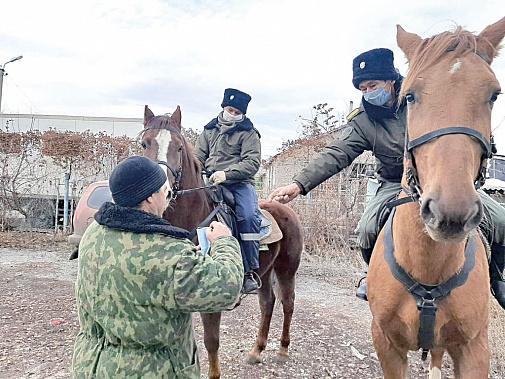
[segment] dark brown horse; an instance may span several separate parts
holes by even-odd
[[[488,264],[484,245],[476,230],[483,216],[483,207],[476,190],[484,179],[484,169],[491,154],[491,110],[501,88],[490,66],[505,34],[505,17],[476,36],[459,27],[453,32],[445,32],[424,40],[415,34],[406,32],[398,25],[397,42],[409,61],[409,73],[402,85],[402,93],[408,104],[408,141],[402,185],[417,202],[399,205],[379,236],[370,264],[368,279],[368,294],[370,307],[373,315],[372,332],[374,343],[385,378],[407,378],[407,352],[423,348],[423,359],[430,351],[431,357],[430,378],[441,378],[442,355],[447,351],[453,360],[455,378],[488,378],[490,353],[488,340],[489,292]]]
[[[265,349],[272,315],[276,298],[272,285],[272,273],[275,272],[284,316],[281,345],[277,354],[285,360],[288,356],[288,347],[290,343],[290,326],[294,308],[295,290],[295,275],[300,263],[303,243],[301,226],[298,216],[287,206],[274,202],[260,202],[260,207],[272,215],[282,232],[282,239],[268,245],[268,251],[261,252],[259,261],[262,286],[258,291],[258,296],[261,313],[261,320],[255,345],[248,355],[247,363],[257,363],[261,361],[260,354]],[[167,171],[169,181],[175,191],[204,187],[200,166],[193,154],[192,149],[181,134],[181,114],[179,106],[172,116],[155,116],[146,104],[144,118],[144,129],[142,139],[144,155],[155,161],[166,161],[169,167]],[[213,205],[208,199],[205,191],[199,190],[177,197],[163,216],[174,225],[192,231],[213,211]],[[211,314],[201,314],[204,330],[204,342],[209,358],[209,378],[214,379],[220,377],[219,359],[218,355],[221,312]]]

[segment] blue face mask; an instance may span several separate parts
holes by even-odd
[[[384,106],[391,98],[391,93],[387,93],[385,90],[385,86],[373,91],[368,93],[364,93],[363,96],[366,101],[373,105],[380,106]]]

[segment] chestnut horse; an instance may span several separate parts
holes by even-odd
[[[476,36],[458,26],[454,32],[445,32],[430,38],[424,39],[397,26],[397,43],[409,61],[409,73],[402,85],[401,95],[408,103],[407,142],[402,183],[405,197],[409,196],[417,201],[399,205],[380,234],[370,264],[368,278],[368,298],[373,317],[372,326],[373,341],[385,378],[407,378],[407,354],[409,350],[423,349],[423,360],[429,351],[431,356],[430,378],[441,378],[442,355],[447,351],[453,360],[455,378],[488,378],[490,354],[488,338],[489,296],[490,291],[486,250],[477,228],[483,216],[483,207],[476,190],[484,180],[487,160],[491,155],[491,110],[501,88],[490,66],[505,34],[505,17]]]
[[[302,228],[298,217],[290,207],[274,202],[260,202],[260,207],[272,214],[283,234],[282,239],[268,245],[268,251],[261,252],[259,261],[262,286],[258,291],[258,296],[261,313],[261,319],[255,346],[248,354],[248,363],[257,363],[261,361],[260,354],[266,347],[270,323],[276,298],[272,285],[272,271],[276,275],[284,317],[283,327],[278,354],[282,361],[287,359],[290,340],[290,326],[294,308],[295,290],[295,275],[300,263],[303,245]],[[172,116],[155,116],[146,104],[142,142],[145,156],[155,161],[168,162],[168,177],[174,191],[204,187],[200,165],[187,142],[181,133],[181,114],[179,106]],[[197,190],[191,193],[178,196],[163,216],[174,225],[192,231],[211,214],[213,207],[204,190]],[[221,313],[201,313],[204,330],[204,342],[209,358],[209,378],[214,379],[220,377],[219,359],[218,354]]]

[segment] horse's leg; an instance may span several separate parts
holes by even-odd
[[[442,361],[443,355],[445,350],[440,348],[441,349],[436,349],[430,350],[431,360],[430,366],[429,379],[441,379],[441,373]]]
[[[272,267],[262,276],[262,285],[258,292],[258,298],[261,314],[261,319],[255,345],[248,355],[246,362],[250,364],[256,364],[261,362],[261,353],[266,349],[269,330],[274,307],[275,301],[276,300],[274,291],[271,284],[272,276]]]
[[[220,327],[221,313],[200,313],[204,330],[204,344],[208,353],[209,367],[208,375],[209,373],[209,379],[219,379],[221,375],[220,371],[218,349],[219,351],[219,339]]]
[[[490,354],[487,327],[473,339],[464,345],[447,349],[454,363],[454,373],[456,379],[484,378],[488,378],[490,361]]]
[[[278,281],[280,300],[283,307],[283,328],[281,338],[281,345],[278,351],[278,358],[282,361],[286,361],[289,357],[288,349],[290,344],[290,327],[294,310],[295,294],[295,276],[298,265],[287,265],[284,267],[276,261],[274,268]],[[286,267],[293,267],[290,269],[286,269]]]
[[[372,335],[375,348],[382,368],[384,379],[403,379],[407,378],[408,361],[407,360],[407,351],[399,351],[387,340],[382,331],[376,323],[375,321],[372,321]]]

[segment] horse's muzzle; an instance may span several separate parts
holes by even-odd
[[[445,207],[443,203],[428,196],[423,201],[421,205],[421,217],[426,226],[426,229],[431,238],[439,242],[444,242],[457,243],[463,241],[471,230],[475,228],[481,223],[483,216],[483,205],[479,197],[467,207]]]

